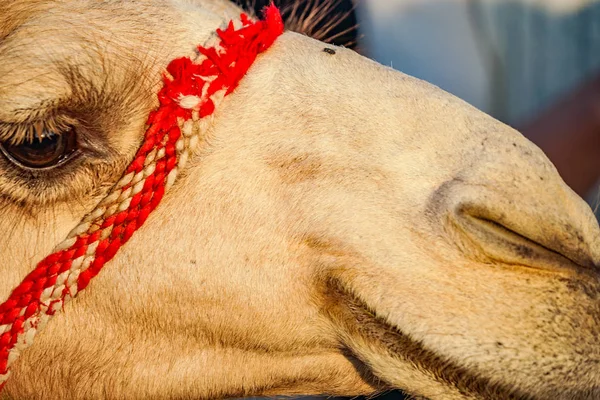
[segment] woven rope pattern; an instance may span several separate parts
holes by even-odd
[[[283,31],[283,23],[277,7],[271,6],[266,9],[265,21],[252,22],[244,14],[239,21],[233,21],[223,30],[218,30],[204,47],[198,47],[198,55],[194,61],[189,58],[180,58],[171,62],[164,75],[164,85],[158,95],[160,106],[150,114],[144,140],[134,159],[121,179],[91,213],[86,216],[61,244],[33,270],[0,306],[0,391],[10,375],[9,369],[23,350],[31,345],[36,334],[56,312],[63,308],[65,302],[87,287],[90,282],[143,224],[175,181],[178,173],[192,154],[208,124],[216,106],[227,95],[233,91],[253,63],[258,54],[268,49]]]

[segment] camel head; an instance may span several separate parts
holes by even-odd
[[[297,33],[285,32],[257,59],[235,89],[203,124],[195,151],[158,207],[87,288],[63,307],[13,365],[1,399],[190,399],[303,394],[358,395],[399,388],[415,396],[435,400],[482,399],[596,399],[600,397],[600,304],[599,297],[600,232],[591,210],[563,181],[543,153],[519,133],[435,87],[372,62],[347,49],[327,45]],[[76,0],[1,0],[0,5],[0,247],[0,301],[9,298],[14,288],[103,200],[122,177],[142,143],[149,113],[157,107],[163,74],[170,60],[190,56],[241,10],[225,0],[114,1]]]

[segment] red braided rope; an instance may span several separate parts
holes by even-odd
[[[175,179],[178,169],[183,167],[198,140],[200,119],[212,114],[218,101],[235,89],[258,55],[268,49],[283,31],[283,23],[278,9],[273,5],[266,9],[265,20],[253,23],[242,13],[239,30],[233,21],[223,30],[217,30],[216,44],[211,47],[198,47],[199,55],[197,59],[181,58],[172,61],[166,70],[163,87],[158,94],[160,105],[148,118],[148,127],[141,147],[121,180],[108,195],[57,248],[54,253],[43,259],[0,306],[0,391],[9,377],[9,369],[22,350],[32,344],[35,334],[68,300],[87,287],[90,282],[144,223]]]

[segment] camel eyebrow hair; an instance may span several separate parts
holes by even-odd
[[[109,79],[101,79],[95,80],[83,72],[79,67],[68,64],[62,64],[59,71],[63,76],[70,90],[69,97],[61,100],[60,102],[63,107],[75,108],[85,106],[91,102],[96,102],[101,98],[105,96],[108,89],[109,83]]]
[[[85,106],[87,102],[94,98],[96,93],[101,93],[105,90],[91,79],[83,74],[76,68],[61,63],[57,65],[56,74],[59,77],[65,82],[64,91],[61,89],[62,93],[42,99],[40,101],[23,106],[19,106],[11,109],[11,114],[15,115],[20,117],[15,121],[0,121],[0,124],[23,124],[32,123],[36,121],[54,116],[64,110],[72,109],[75,110],[79,107]]]
[[[57,63],[56,73],[64,80],[66,90],[55,98],[47,98],[33,104],[11,110],[13,114],[23,116],[18,123],[26,124],[53,117],[64,112],[76,114],[78,109],[86,108],[93,104],[94,107],[101,109],[102,99],[105,98],[109,89],[109,81],[105,79],[94,79],[86,75],[78,67],[65,63]]]

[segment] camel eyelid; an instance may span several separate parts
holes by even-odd
[[[96,82],[84,76],[78,68],[67,65],[59,65],[59,70],[66,84],[68,96],[64,95],[56,98],[43,99],[38,103],[12,110],[12,114],[19,117],[14,121],[0,121],[0,141],[6,142],[17,145],[31,139],[45,129],[59,134],[74,124],[78,125],[84,121],[79,121],[78,115],[84,115],[89,117],[89,110],[94,110],[95,115],[104,112],[103,104],[108,92],[107,83],[102,81]]]

